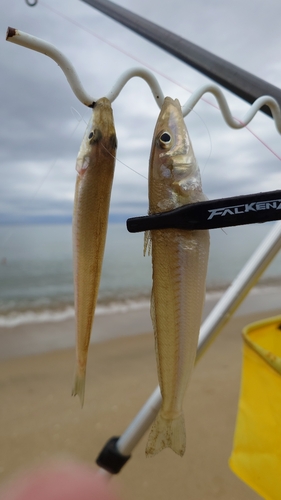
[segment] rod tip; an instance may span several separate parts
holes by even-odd
[[[8,27],[6,33],[6,40],[8,40],[14,36],[16,36],[17,32],[18,31],[14,28],[10,27]]]

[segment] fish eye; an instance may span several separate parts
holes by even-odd
[[[101,140],[102,136],[101,130],[96,128],[90,132],[88,136],[89,143],[92,145],[93,145],[97,143]]]
[[[163,148],[167,148],[171,143],[171,135],[167,132],[166,131],[161,134],[159,139],[160,145]]]

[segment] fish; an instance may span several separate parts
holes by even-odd
[[[146,236],[144,254],[149,248],[152,256],[152,277],[151,316],[154,333],[158,377],[162,400],[161,408],[152,425],[146,448],[146,456],[153,456],[168,447],[182,457],[186,447],[185,423],[182,407],[184,397],[194,366],[205,294],[205,287],[209,250],[209,232],[205,230],[187,230],[171,228],[151,230]],[[207,199],[203,192],[199,169],[178,100],[165,97],[155,128],[149,162],[149,215],[174,209],[186,204],[203,201]]]
[[[75,190],[72,231],[73,235],[73,259],[74,293],[76,332],[76,368],[72,395],[79,395],[82,407],[84,402],[86,367],[88,351],[99,288],[106,238],[111,193],[114,174],[117,143],[113,114],[110,101],[105,97],[97,100],[83,138],[77,158],[76,165],[77,174]]]

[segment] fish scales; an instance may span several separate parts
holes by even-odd
[[[184,419],[182,411],[183,398],[194,366],[205,293],[205,285],[209,248],[209,231],[190,231],[175,229],[150,231],[153,270],[152,275],[153,282],[151,302],[151,314],[155,338],[157,369],[162,398],[161,409],[152,426],[146,449],[147,456],[152,456],[168,446],[180,455],[184,454],[186,441]],[[186,204],[205,200],[206,198],[202,191],[200,174],[183,118],[179,102],[166,97],[155,128],[151,152],[149,174],[149,213],[158,213],[173,209]]]
[[[78,155],[76,164],[77,176],[75,192],[73,219],[73,251],[74,275],[76,334],[76,371],[72,394],[78,394],[83,405],[84,397],[87,356],[93,321],[98,295],[106,237],[111,191],[114,173],[116,149],[117,143],[112,110],[110,102],[107,98],[102,98],[97,101],[85,133]]]

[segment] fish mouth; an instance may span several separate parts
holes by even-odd
[[[90,158],[89,156],[85,156],[82,158],[78,158],[76,162],[76,170],[77,172],[81,177],[88,167],[90,163]]]

